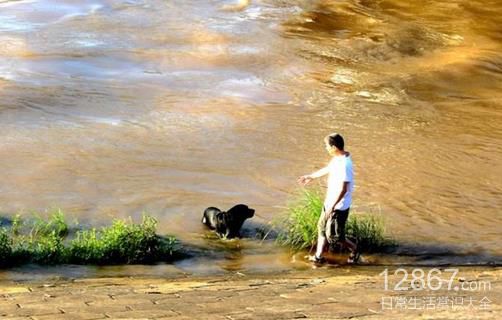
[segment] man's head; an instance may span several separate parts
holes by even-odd
[[[324,138],[324,141],[326,146],[326,150],[332,155],[339,153],[344,151],[344,140],[342,136],[340,134],[336,133],[332,133]]]

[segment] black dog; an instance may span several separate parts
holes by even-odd
[[[245,220],[254,216],[255,210],[243,204],[240,204],[233,207],[226,212],[224,212],[219,209],[214,207],[210,207],[205,210],[203,214],[202,223],[208,226],[210,229],[215,230],[220,237],[229,238],[239,237],[240,233],[239,232]]]

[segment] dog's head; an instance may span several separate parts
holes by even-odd
[[[246,205],[242,204],[238,204],[228,210],[228,213],[230,213],[233,215],[241,217],[245,219],[250,218],[252,218],[254,215],[255,210],[251,208],[250,208]]]

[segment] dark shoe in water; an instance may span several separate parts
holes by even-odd
[[[317,257],[316,255],[309,255],[311,256],[306,256],[307,260],[316,264],[321,264],[325,263],[325,258],[321,257]]]
[[[360,253],[357,249],[356,251],[351,253],[347,261],[347,263],[351,264],[355,264],[359,262],[360,257]]]

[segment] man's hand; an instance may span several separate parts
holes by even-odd
[[[309,175],[306,175],[299,177],[297,181],[300,185],[304,186],[311,182],[314,179]]]

